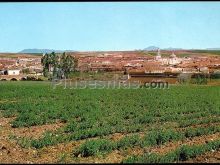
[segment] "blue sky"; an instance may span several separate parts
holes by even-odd
[[[37,3],[32,2],[30,3],[0,3],[0,52],[16,52],[28,48],[38,48],[59,49],[63,50],[68,49],[82,51],[105,50],[127,50],[142,49],[152,45],[158,46],[161,48],[171,47],[192,48],[201,48],[220,47],[220,2],[125,2],[83,2],[79,3],[75,2],[63,3],[59,2]]]

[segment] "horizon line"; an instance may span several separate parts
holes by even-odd
[[[54,50],[55,52],[57,51],[61,51],[66,52],[64,51],[77,52],[101,52],[116,51],[114,52],[121,51],[143,51],[149,47],[156,47],[160,49],[160,50],[164,50],[168,49],[172,50],[172,48],[175,50],[173,51],[178,50],[211,50],[209,49],[214,50],[220,50],[220,46],[219,48],[217,47],[201,48],[181,48],[170,47],[162,48],[155,46],[148,46],[148,47],[141,49],[132,49],[128,50],[130,49],[118,50],[81,50],[65,49],[66,50],[58,49],[42,48],[30,48],[24,49],[20,51],[0,51],[0,53],[22,53],[21,51],[29,49],[30,50],[35,50],[33,49],[40,50]],[[151,51],[153,50],[148,50]]]

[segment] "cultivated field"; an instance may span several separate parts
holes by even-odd
[[[169,89],[148,89],[144,88],[136,89],[63,89],[62,87],[52,88],[50,83],[46,82],[0,82],[0,108],[1,112],[0,121],[0,163],[78,163],[115,163],[128,162],[132,163],[137,162],[154,163],[163,162],[220,162],[220,86],[194,85],[174,85],[169,87]]]

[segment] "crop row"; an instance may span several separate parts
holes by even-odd
[[[48,123],[52,123],[58,119],[62,122],[68,122],[66,129],[66,132],[73,132],[77,129],[81,129],[95,127],[104,126],[102,125],[117,126],[121,125],[125,126],[133,123],[137,125],[143,125],[143,127],[154,123],[174,122],[178,123],[179,127],[185,127],[193,125],[200,124],[219,122],[220,120],[218,116],[211,115],[210,116],[208,112],[205,117],[204,116],[205,112],[192,114],[188,116],[174,114],[169,116],[167,115],[159,117],[155,117],[143,112],[142,115],[137,115],[127,112],[127,114],[121,113],[123,114],[116,114],[117,118],[112,115],[108,116],[99,110],[90,111],[86,114],[79,111],[74,111],[74,112],[66,110],[66,111],[61,110],[61,111],[58,110],[59,106],[47,111],[42,109],[38,110],[31,111],[21,111],[17,117],[12,123],[12,126],[15,127],[41,125]],[[8,110],[3,112],[4,116],[13,116],[18,113],[14,110]],[[81,118],[77,122],[73,120],[75,118]],[[201,121],[200,118],[202,117],[204,117]],[[90,115],[94,116],[96,117],[90,117]],[[40,115],[36,115],[37,112]],[[103,117],[100,119],[101,115]]]
[[[195,158],[197,156],[205,153],[209,151],[213,151],[219,149],[220,147],[220,141],[219,139],[217,140],[208,142],[208,143],[201,145],[194,145],[190,146],[188,145],[184,145],[180,147],[175,150],[170,152],[163,155],[158,154],[154,153],[145,153],[144,155],[140,156],[134,156],[130,157],[123,161],[123,163],[170,163],[184,161]]]
[[[218,126],[211,126],[213,127],[203,128],[192,128],[188,129],[183,132],[180,133],[173,129],[163,130],[158,130],[152,131],[148,133],[143,137],[140,137],[138,134],[130,136],[126,136],[119,140],[120,141],[113,142],[110,140],[106,139],[102,139],[88,140],[79,147],[74,153],[74,155],[79,156],[77,155],[81,154],[81,156],[91,156],[96,155],[100,153],[107,152],[109,152],[115,149],[121,149],[132,148],[135,146],[139,146],[143,148],[143,147],[150,146],[161,145],[167,142],[174,141],[183,140],[187,138],[192,137],[204,135],[213,134],[217,132],[220,132],[220,127]]]

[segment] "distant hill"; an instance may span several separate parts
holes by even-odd
[[[168,47],[170,48],[165,48],[161,50],[170,50],[168,51],[177,50],[184,50],[181,48],[176,48]]]
[[[150,46],[142,50],[149,51],[156,51],[160,48],[155,46],[154,46]],[[168,48],[161,48],[161,50],[166,50],[170,51],[175,50],[184,50],[181,48],[174,48],[170,47]]]
[[[47,49],[25,49],[17,53],[36,53],[37,54],[42,53],[40,54],[46,53],[50,53],[54,52],[57,53],[70,52],[74,52],[74,50],[61,50]]]
[[[220,48],[206,48],[206,50],[220,50]]]
[[[159,49],[159,47],[154,46],[150,46],[142,50],[150,51],[154,51]]]

